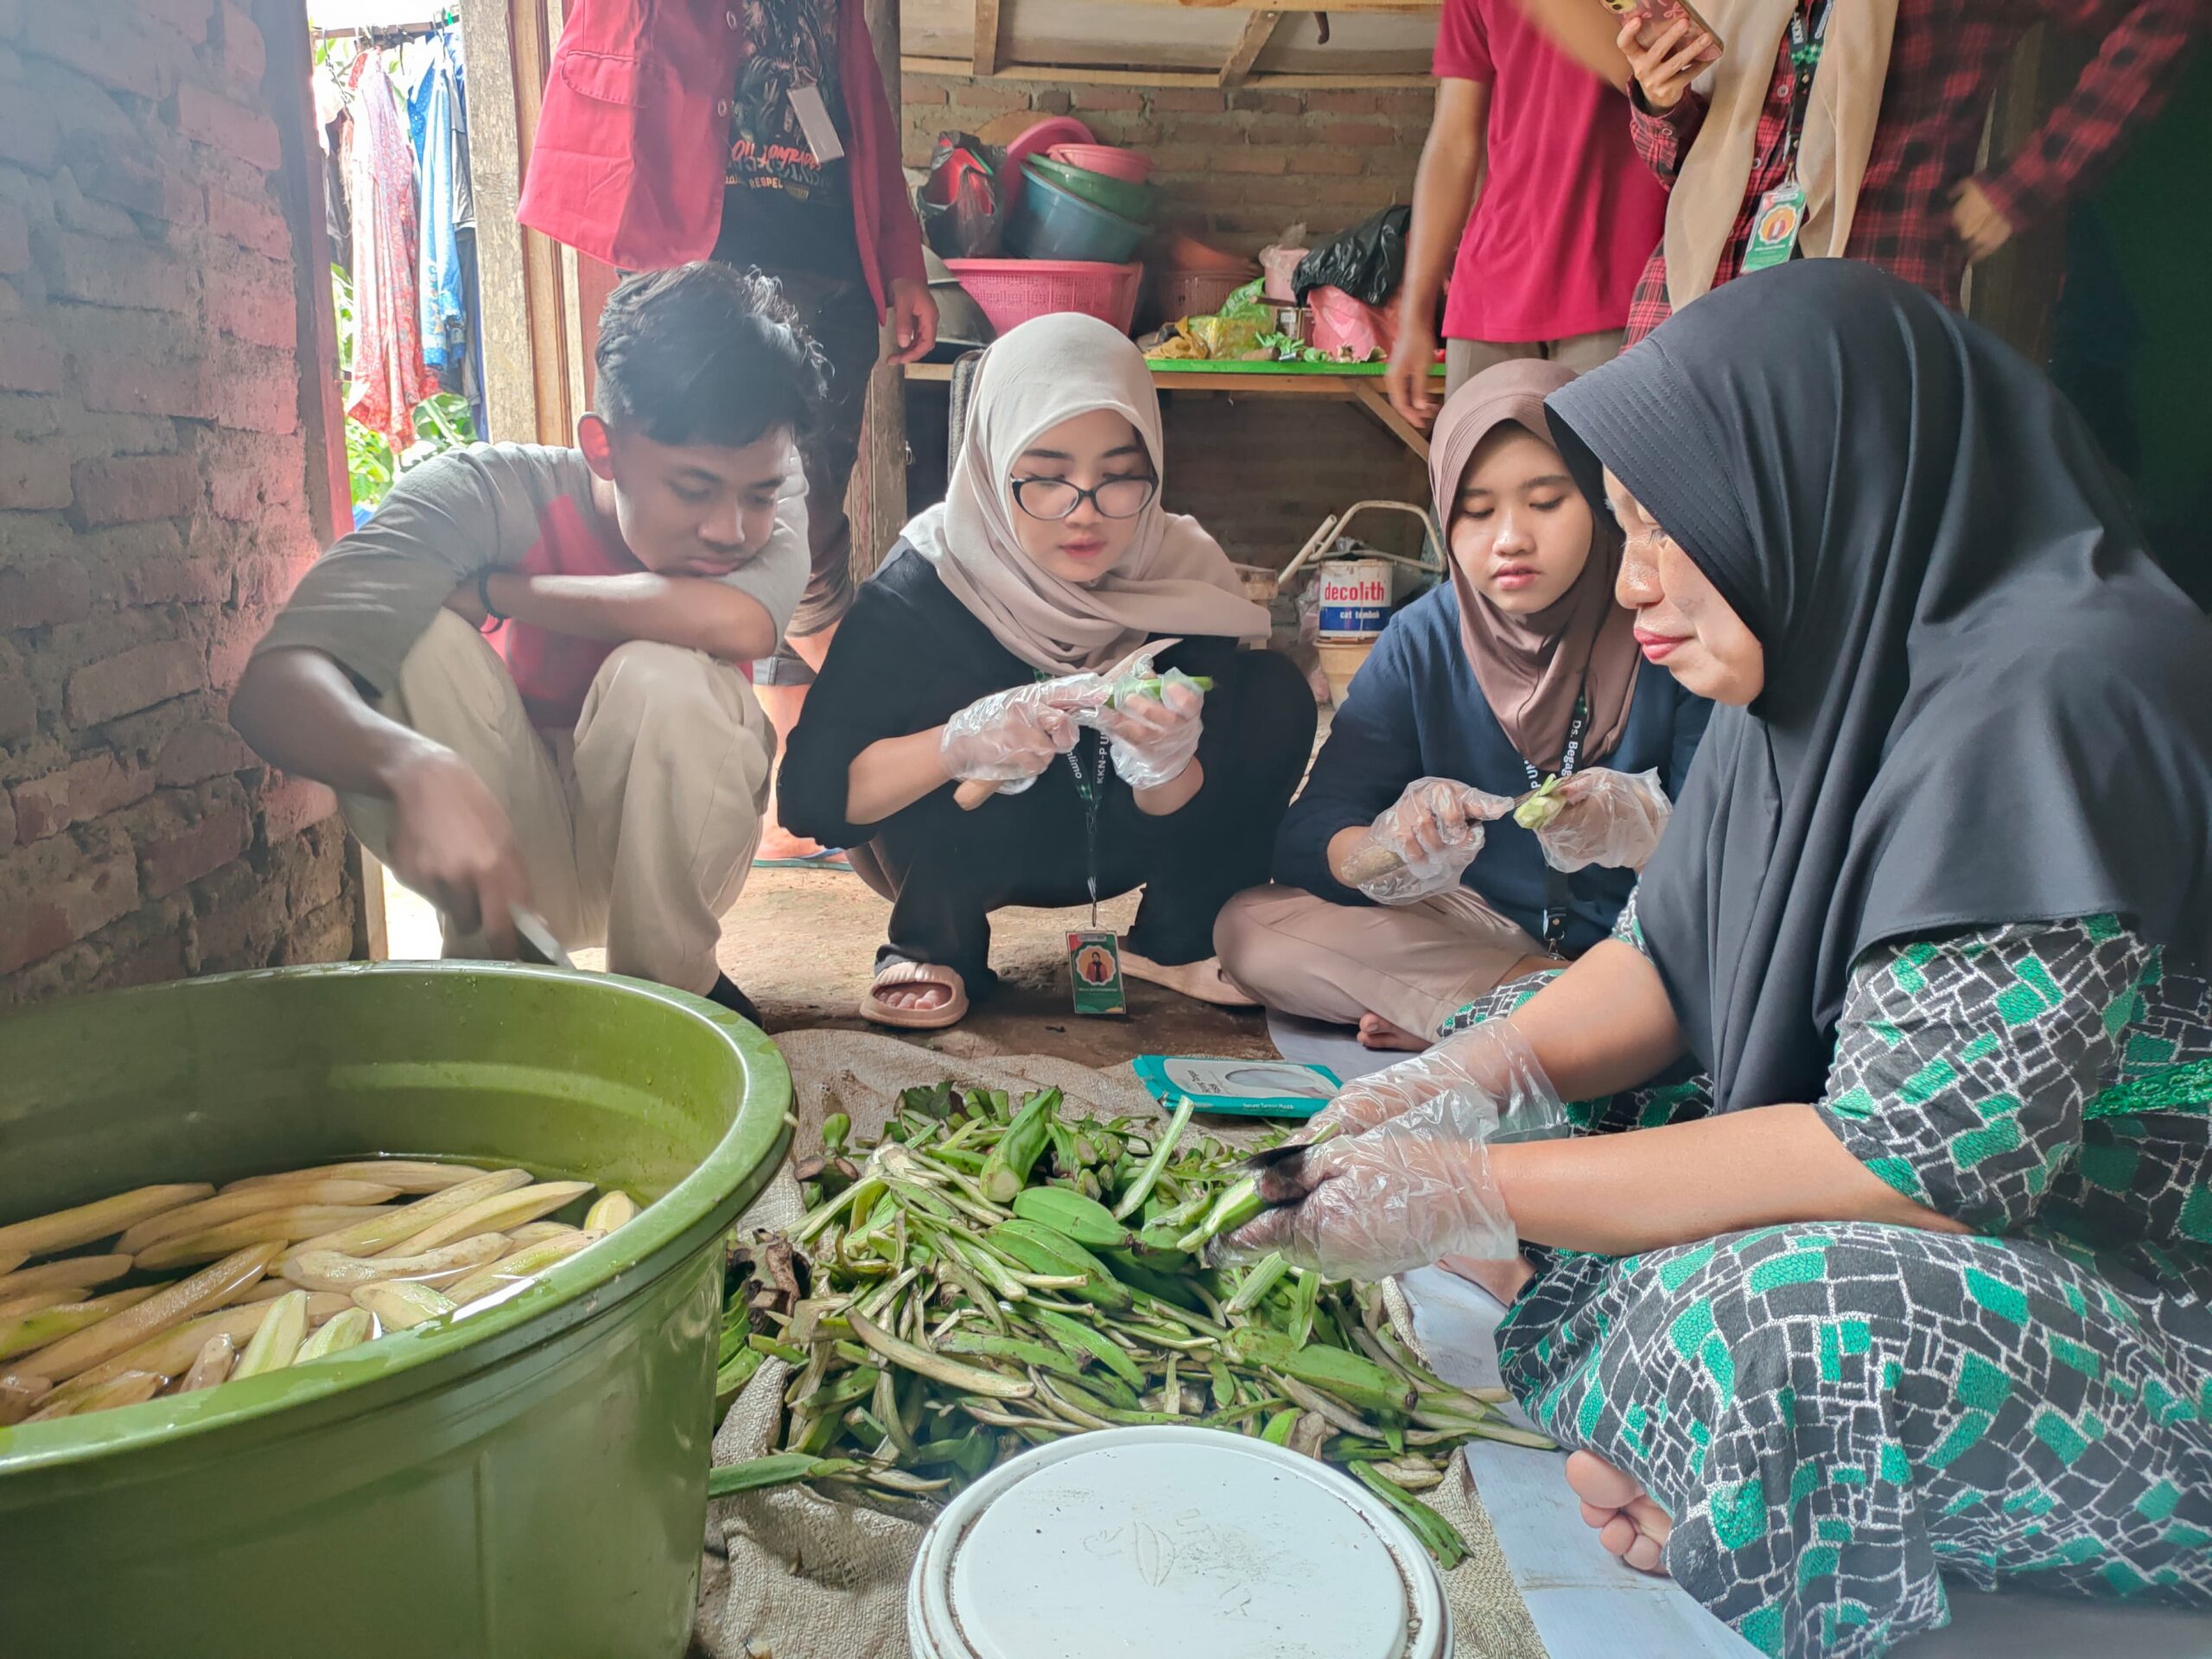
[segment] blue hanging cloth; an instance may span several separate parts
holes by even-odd
[[[420,208],[419,263],[420,329],[425,360],[448,386],[459,385],[468,353],[467,296],[456,234],[460,209],[468,191],[466,131],[458,73],[461,54],[457,29],[447,27],[430,37],[431,60],[410,100],[410,130],[416,151]]]

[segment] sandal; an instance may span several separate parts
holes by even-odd
[[[860,1017],[874,1023],[909,1030],[939,1030],[957,1024],[969,1012],[969,1002],[961,975],[955,969],[939,965],[893,961],[879,970],[859,1006]],[[912,985],[937,987],[948,992],[947,1001],[937,1007],[901,1007],[883,1000],[882,992]]]
[[[1254,1010],[1263,1006],[1228,976],[1216,956],[1185,964],[1163,965],[1123,948],[1119,957],[1125,976],[1161,987],[1196,1001],[1232,1010]]]

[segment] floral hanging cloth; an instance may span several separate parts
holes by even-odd
[[[352,216],[353,274],[356,334],[346,413],[388,438],[397,452],[413,442],[412,410],[438,389],[424,359],[420,333],[416,272],[417,232],[415,169],[407,124],[378,54],[364,53],[352,69],[353,119],[348,133],[347,176]]]

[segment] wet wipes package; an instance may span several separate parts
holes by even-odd
[[[1130,1063],[1139,1080],[1152,1096],[1166,1107],[1188,1098],[1198,1111],[1221,1115],[1309,1118],[1322,1109],[1341,1088],[1340,1081],[1326,1066],[1285,1060],[1254,1060],[1144,1055]]]

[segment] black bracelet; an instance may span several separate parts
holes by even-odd
[[[494,567],[486,567],[480,572],[476,584],[480,603],[488,620],[502,622],[510,619],[497,608],[491,599],[488,582],[496,571]]]

